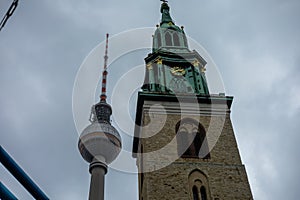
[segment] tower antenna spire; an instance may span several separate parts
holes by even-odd
[[[105,49],[104,62],[104,69],[102,75],[102,89],[100,98],[102,102],[103,101],[106,102],[106,97],[107,99],[106,92],[106,87],[107,73],[108,75],[107,69],[108,53],[108,41],[109,35],[107,32],[106,37],[106,45]]]

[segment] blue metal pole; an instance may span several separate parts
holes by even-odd
[[[0,182],[0,199],[7,200],[19,200],[13,195],[15,194],[11,193],[7,187],[5,187],[5,185]]]
[[[49,200],[49,199],[42,191],[32,180],[17,164],[2,147],[0,144],[0,160],[1,162],[12,175],[21,183],[24,187],[35,199],[44,200]]]

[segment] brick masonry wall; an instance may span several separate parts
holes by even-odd
[[[215,200],[252,199],[252,196],[245,169],[241,161],[231,121],[229,115],[225,116],[204,116],[188,115],[187,117],[199,120],[207,132],[208,143],[211,145],[210,150],[210,159],[178,158],[177,151],[177,145],[175,127],[183,116],[176,114],[171,114],[165,115],[161,114],[144,112],[143,119],[143,125],[147,125],[142,130],[142,137],[152,136],[140,140],[140,144],[143,152],[142,157],[138,155],[137,162],[139,168],[151,172],[139,174],[140,194],[140,199],[147,200],[163,200],[161,199],[187,200],[192,199],[191,193],[188,182],[189,175],[193,170],[198,169],[206,175],[208,182],[208,199]],[[215,145],[213,141],[217,141]],[[218,140],[215,139],[219,136]]]

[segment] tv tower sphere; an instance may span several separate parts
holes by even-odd
[[[117,157],[120,152],[121,146],[121,141],[120,136],[116,129],[112,126],[110,124],[94,122],[84,129],[80,137],[79,143],[78,145],[80,152],[82,156],[87,162],[91,163],[94,158],[105,163],[106,164],[110,164]]]
[[[121,148],[121,138],[118,132],[110,123],[110,122],[105,119],[105,116],[109,117],[111,114],[111,109],[110,105],[102,101],[95,105],[93,108],[92,114],[94,114],[94,118],[91,124],[86,127],[81,134],[79,140],[78,147],[80,152],[82,156],[87,162],[91,163],[95,159],[104,163],[108,165],[119,155]]]

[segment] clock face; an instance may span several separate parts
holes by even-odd
[[[181,67],[172,67],[171,70],[171,74],[175,76],[181,76],[185,75],[185,69]]]
[[[187,85],[185,79],[182,77],[178,77],[180,76],[176,77],[172,78],[172,79],[169,84],[169,88],[172,92],[177,93],[186,93],[188,92],[187,87]]]

